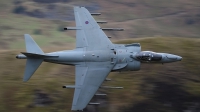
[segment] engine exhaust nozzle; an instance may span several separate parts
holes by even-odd
[[[15,56],[17,57],[15,58],[20,59],[27,59],[27,57],[25,55],[21,54]]]

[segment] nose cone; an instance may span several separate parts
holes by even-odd
[[[166,57],[171,60],[177,61],[181,61],[182,59],[182,57],[177,55],[169,54],[167,54]]]
[[[177,56],[177,60],[180,61],[182,60],[182,57],[181,56]]]
[[[167,63],[179,61],[183,60],[182,59],[182,57],[177,55],[170,54],[164,53],[163,55],[162,62]]]

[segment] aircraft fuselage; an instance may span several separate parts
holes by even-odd
[[[141,47],[137,42],[138,46],[136,45],[135,44],[134,46],[135,42],[132,47],[130,44],[129,46],[121,44],[115,44],[115,49],[101,50],[97,50],[87,51],[87,50],[83,48],[79,48],[72,50],[57,51],[57,52],[46,53],[45,55],[50,56],[56,56],[54,57],[45,57],[44,60],[46,62],[61,64],[68,65],[74,65],[72,66],[83,64],[93,63],[97,62],[101,64],[104,66],[103,62],[108,62],[111,64],[115,65],[112,69],[112,71],[130,71],[128,70],[135,71],[140,70],[140,67],[141,63],[168,63],[172,62],[181,61],[182,57],[176,55],[165,53],[158,53],[150,51],[141,51]],[[26,56],[22,55],[18,55],[17,58],[26,59]]]

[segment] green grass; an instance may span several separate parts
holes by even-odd
[[[199,0],[193,0],[189,1],[185,0],[181,1],[177,0],[164,1],[154,0],[150,1],[146,0],[126,1],[117,1],[115,0],[107,1],[99,1],[93,2],[99,6],[99,11],[96,12],[102,12],[102,17],[95,17],[95,19],[106,20],[113,22],[105,26],[108,27],[121,27],[125,28],[125,31],[120,33],[112,32],[106,32],[106,34],[112,36],[114,40],[121,38],[147,37],[161,36],[162,37],[199,37],[199,15],[198,11],[199,7]],[[0,47],[2,49],[14,49],[23,48],[22,44],[24,43],[23,34],[29,33],[34,36],[41,46],[47,46],[52,45],[52,42],[54,42],[55,46],[61,45],[67,43],[75,42],[74,35],[70,33],[66,33],[58,31],[58,27],[63,26],[74,26],[73,21],[67,21],[53,20],[41,18],[36,18],[28,16],[24,14],[14,14],[13,9],[17,6],[14,4],[15,0],[9,0],[5,1],[1,0],[0,5],[0,38],[1,42]],[[48,3],[44,4],[37,3],[32,1],[21,0],[21,5],[27,7],[27,11],[31,11],[37,9],[44,11],[49,9],[46,8],[50,5]],[[67,3],[59,3],[51,4],[56,6],[55,10],[61,13],[61,14],[65,14],[65,10],[71,10],[74,4],[89,4],[84,1],[71,1]],[[36,30],[41,30],[41,35],[35,35],[34,32]],[[187,21],[192,21],[195,22],[191,24],[187,24]],[[107,7],[108,4],[111,7]],[[182,11],[184,13],[178,13]],[[49,40],[44,42],[43,40]],[[129,5],[133,4],[133,6]]]
[[[100,91],[109,94],[104,100],[103,106],[99,106],[100,111],[125,112],[129,111],[156,112],[180,112],[178,109],[193,107],[192,103],[199,103],[200,93],[199,89],[200,83],[200,68],[199,64],[200,60],[199,47],[200,49],[199,28],[199,18],[198,14],[199,4],[199,0],[182,0],[181,2],[177,0],[164,1],[154,0],[150,1],[146,0],[127,1],[115,0],[109,1],[98,1],[102,15],[102,20],[106,19],[113,22],[105,26],[108,27],[125,27],[124,33],[106,32],[109,36],[111,34],[113,40],[124,38],[143,37],[148,37],[150,38],[130,39],[115,42],[120,43],[127,44],[136,42],[141,44],[143,50],[149,50],[159,52],[166,52],[179,55],[183,57],[182,62],[160,65],[162,64],[142,64],[140,71],[116,73],[110,73],[111,82],[105,82],[104,85],[123,86],[124,90],[108,90],[100,89]],[[25,47],[23,34],[27,33],[31,35],[41,48],[48,51],[65,50],[74,45],[75,41],[74,35],[69,32],[62,32],[57,30],[61,26],[73,26],[71,21],[48,20],[48,19],[30,17],[25,15],[17,14],[12,13],[14,7],[13,0],[0,0],[0,63],[0,111],[5,112],[54,112],[70,112],[73,94],[73,90],[61,88],[64,85],[74,84],[74,67],[44,63],[40,67],[28,82],[22,82],[23,74],[26,60],[16,60],[15,57],[21,51],[25,50]],[[39,90],[44,93],[48,94],[53,103],[44,107],[34,106],[34,96],[35,90]],[[24,5],[31,10],[38,8],[44,10],[47,5],[40,4],[29,1],[22,0]],[[77,3],[73,1],[68,4],[59,4],[70,8]],[[184,14],[167,15],[167,14],[185,10]],[[195,24],[185,24],[188,19],[194,20]],[[40,35],[34,34],[34,30],[42,30]],[[131,7],[125,4],[136,3]],[[182,37],[198,37],[196,38],[180,38]],[[84,4],[86,2],[78,1],[78,3]],[[94,18],[98,20],[99,16]],[[168,93],[167,95],[163,93]]]
[[[3,42],[7,44],[7,48],[10,49],[14,50],[15,49],[20,49],[24,48],[24,34],[29,34],[35,39],[38,44],[42,47],[53,45],[57,46],[62,45],[69,44],[67,43],[75,42],[75,38],[72,37],[68,35],[64,32],[58,31],[58,28],[60,24],[65,25],[67,26],[68,22],[64,22],[60,21],[56,22],[53,20],[40,19],[19,14],[15,14],[11,13],[12,12],[6,13],[4,12],[3,16],[0,19],[0,27],[1,31],[0,32],[0,36],[1,42]],[[33,33],[36,30],[40,30],[41,32],[42,33],[37,35]],[[55,43],[57,43],[60,45],[55,45]],[[10,10],[12,9],[11,7]]]

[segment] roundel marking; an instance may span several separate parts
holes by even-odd
[[[89,22],[87,21],[85,21],[85,24],[89,24]]]

